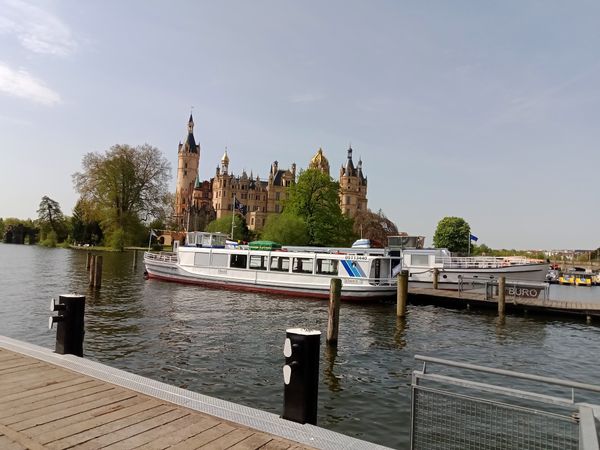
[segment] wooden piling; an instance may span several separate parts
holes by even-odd
[[[326,343],[331,346],[337,347],[339,327],[339,316],[341,292],[341,280],[337,278],[332,278],[330,284],[329,308],[328,311],[328,325]]]
[[[505,313],[505,280],[506,282],[505,276],[500,276],[498,280],[498,315],[502,317]]]
[[[92,258],[92,254],[91,252],[87,252],[86,269],[88,272],[90,269],[90,267]]]
[[[438,289],[439,270],[440,269],[434,268],[433,271],[433,289]]]
[[[397,317],[404,317],[406,314],[406,308],[408,293],[408,270],[403,270],[398,274],[397,287]]]
[[[90,263],[88,272],[89,276],[89,286],[94,286],[95,266],[95,264],[96,260],[95,255],[91,255],[90,259]]]
[[[133,268],[135,268],[137,264],[137,250],[134,249],[133,252]]]
[[[103,256],[99,255],[98,254],[95,258],[95,271],[93,283],[93,287],[96,288],[100,288],[102,283],[102,274],[103,260]]]

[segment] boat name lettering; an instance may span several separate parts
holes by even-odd
[[[218,274],[221,275],[227,275],[228,272],[227,269],[218,269]]]
[[[350,279],[344,279],[343,283],[348,284],[360,284],[361,282],[360,280],[356,279],[348,278]]]
[[[366,261],[368,260],[367,256],[363,255],[347,255],[345,259],[349,260],[353,260]]]

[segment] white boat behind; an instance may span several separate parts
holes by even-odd
[[[543,261],[516,256],[504,257],[488,257],[484,256],[466,257],[455,257],[446,249],[433,249],[403,248],[401,252],[402,268],[409,271],[409,285],[417,286],[427,284],[433,284],[434,274],[438,274],[438,287],[445,289],[457,289],[460,281],[465,279],[472,281],[476,280],[487,281],[496,280],[502,276],[511,281],[545,282],[549,268],[549,264]],[[390,254],[394,252],[390,248]]]

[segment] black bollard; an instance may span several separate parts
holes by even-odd
[[[55,352],[59,354],[72,354],[83,358],[84,320],[85,296],[73,294],[60,295],[58,303],[53,298],[51,304],[51,311],[56,311],[59,315],[50,317],[49,328],[51,329],[54,323],[57,323],[57,328]]]
[[[295,328],[286,330],[286,339],[284,347],[285,365],[283,369],[284,379],[284,405],[282,418],[303,424],[307,423],[316,425],[317,419],[317,410],[319,375],[320,342],[321,332],[319,331]]]

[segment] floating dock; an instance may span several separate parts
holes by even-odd
[[[408,291],[410,302],[420,304],[431,304],[458,308],[471,307],[478,307],[486,309],[497,309],[498,302],[497,298],[486,299],[486,295],[483,293],[427,288],[408,287]],[[590,317],[600,317],[600,303],[590,303],[574,301],[560,301],[530,298],[506,296],[506,311],[535,311],[546,314],[571,315]]]
[[[307,424],[303,425],[282,419],[274,414],[199,394],[71,355],[59,355],[48,349],[0,336],[0,449],[42,449],[87,448],[194,449],[198,448],[247,450],[251,449],[296,450],[312,448],[385,449],[384,447]]]

